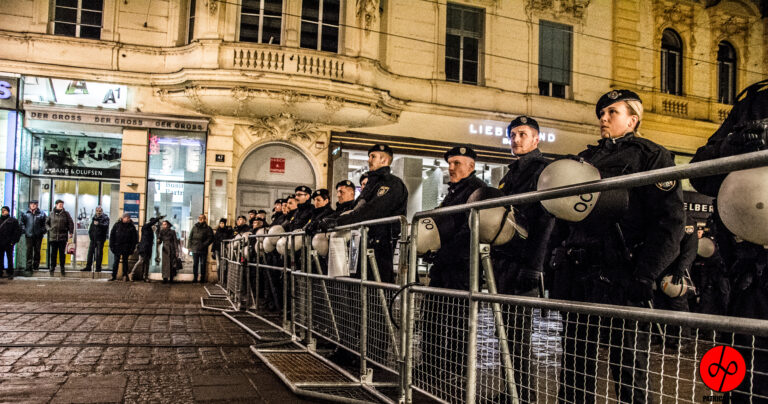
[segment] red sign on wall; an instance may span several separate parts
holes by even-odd
[[[270,173],[285,173],[285,159],[283,158],[270,158]]]

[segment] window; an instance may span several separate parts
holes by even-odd
[[[253,42],[280,45],[281,43],[283,0],[243,0],[241,10],[240,33],[239,40],[245,42]]]
[[[301,25],[301,32],[300,47],[338,53],[340,9],[340,0],[303,0],[302,4]]]
[[[667,93],[677,95],[682,95],[682,41],[679,35],[674,31],[670,29],[665,29],[662,36],[661,53],[661,91]]]
[[[194,37],[195,14],[196,10],[196,0],[191,0],[189,7],[189,17],[188,30],[187,43],[191,43]]]
[[[103,0],[55,0],[54,15],[54,34],[59,35],[84,38],[100,39],[102,20]]]
[[[539,24],[540,31],[539,42],[539,94],[552,97],[565,98],[570,85],[572,56],[572,27],[570,26],[542,20]]]
[[[718,50],[718,102],[725,104],[733,104],[735,99],[737,86],[736,79],[736,53],[734,47],[726,41],[722,41],[719,45]]]
[[[480,77],[480,58],[484,26],[484,10],[477,8],[448,4],[446,35],[446,58],[445,63],[446,81],[478,85]]]

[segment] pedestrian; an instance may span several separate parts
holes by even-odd
[[[236,221],[236,225],[234,229],[234,234],[237,235],[246,233],[250,232],[251,227],[250,227],[245,216],[241,215],[242,216],[238,216]]]
[[[28,209],[21,218],[21,226],[25,236],[26,254],[26,267],[25,276],[31,276],[33,271],[38,271],[41,257],[40,253],[42,240],[47,230],[46,225],[46,221],[47,217],[45,213],[39,209],[37,200],[31,200],[28,205]]]
[[[112,275],[109,281],[113,281],[117,280],[118,268],[122,259],[123,278],[128,279],[129,266],[128,265],[128,259],[133,252],[138,242],[138,233],[129,213],[124,213],[120,221],[113,225],[109,238],[110,242],[109,246],[113,256],[113,260]]]
[[[527,237],[521,237],[519,233],[508,243],[494,248],[492,252],[494,273],[499,293],[535,297],[543,297],[542,285],[544,266],[548,253],[548,244],[555,222],[554,217],[545,210],[539,201],[514,206],[514,219],[519,226],[527,230]],[[539,139],[539,126],[536,120],[527,116],[518,116],[508,125],[507,132],[513,161],[508,165],[509,170],[499,183],[498,188],[505,196],[535,191],[541,173],[550,162],[538,149]],[[517,313],[506,318],[508,337],[513,339],[511,346],[514,351],[512,359],[518,392],[518,397],[524,402],[536,402],[535,375],[530,372],[531,349],[532,311],[531,307],[521,307]]]
[[[50,257],[49,274],[53,276],[57,263],[57,257],[60,262],[61,266],[60,274],[65,277],[65,269],[67,249],[67,244],[74,232],[74,223],[68,211],[64,210],[64,201],[59,199],[55,201],[55,207],[46,221],[46,224],[49,229],[48,240],[50,247]]]
[[[207,219],[206,215],[202,214],[198,216],[198,221],[192,228],[189,235],[187,248],[192,252],[193,260],[193,283],[201,282],[205,284],[207,277],[207,270],[208,252],[209,246],[213,243],[214,239],[213,231],[207,223]],[[254,216],[254,221],[257,219]]]
[[[22,232],[21,226],[16,218],[12,217],[8,206],[3,206],[0,215],[0,277],[3,277],[3,269],[7,272],[8,278],[12,279],[14,275],[13,254],[13,248],[15,244],[19,242]]]
[[[103,210],[101,206],[97,206],[95,209],[95,214],[92,218],[88,233],[89,237],[89,244],[86,267],[80,270],[84,272],[88,272],[92,270],[92,266],[95,260],[95,271],[100,273],[102,269],[103,253],[103,248],[109,232],[109,217],[103,214]]]
[[[234,235],[232,227],[227,226],[227,218],[221,218],[218,226],[215,232],[214,236],[214,240],[212,248],[212,252],[216,260],[221,259],[221,245],[222,241],[232,239]]]
[[[160,216],[158,217],[153,217],[141,227],[140,240],[137,247],[138,259],[131,271],[129,275],[129,281],[133,282],[140,270],[141,272],[141,277],[145,282],[149,282],[149,270],[150,262],[153,250],[154,238],[154,234],[156,230],[157,224],[164,216]]]
[[[715,237],[715,243],[728,273],[732,279],[727,315],[764,320],[768,319],[768,266],[768,250],[763,246],[742,239],[733,234],[723,223],[719,209],[728,209],[728,206],[718,206],[711,218],[713,225],[711,229]],[[750,85],[734,99],[738,100],[725,120],[704,146],[699,148],[691,162],[696,162],[768,149],[768,79]],[[748,402],[752,399],[764,401],[764,397],[768,397],[768,338],[737,333],[732,341],[725,342],[730,345],[754,348],[741,351],[748,366],[747,373],[752,377],[747,377],[737,389],[726,395],[724,402]],[[697,191],[716,198],[725,175],[707,177],[691,178],[691,183]]]
[[[163,220],[158,236],[158,247],[162,246],[162,273],[163,283],[171,282],[177,267],[179,244],[177,235],[171,224],[168,220]],[[241,216],[244,223],[245,221],[245,217]],[[159,261],[160,257],[155,260]]]
[[[579,222],[559,222],[557,247],[553,253],[552,265],[556,271],[552,294],[554,298],[584,302],[640,307],[648,307],[652,298],[655,279],[677,258],[685,220],[681,187],[677,181],[665,181],[657,184],[627,189],[624,202],[612,206],[610,214],[603,209]],[[608,344],[609,364],[618,402],[652,402],[648,388],[648,348],[636,349],[649,346],[650,324],[616,319],[605,320],[604,327],[592,327],[574,313],[562,313],[564,325],[562,335],[562,363],[558,398],[562,402],[594,402],[599,342]],[[603,95],[597,102],[595,111],[600,125],[601,138],[597,146],[589,146],[577,156],[598,169],[602,178],[611,177],[674,166],[673,154],[659,145],[637,134],[643,115],[642,102],[637,94],[628,90],[614,90]],[[608,200],[604,191],[599,198]]]

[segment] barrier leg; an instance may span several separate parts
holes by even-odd
[[[326,283],[324,279],[322,279],[320,284],[323,295],[323,299],[325,300],[327,308],[329,311],[331,322],[334,330],[334,334],[337,340],[340,340],[340,336],[333,308],[330,301],[330,297],[327,288]],[[312,251],[312,257],[318,274],[322,275],[322,268],[316,251]]]
[[[400,350],[398,344],[395,329],[390,317],[386,297],[382,289],[378,289],[378,296],[381,304],[392,345],[396,357],[399,357]],[[380,276],[375,258],[375,253],[373,249],[368,249],[366,252],[373,277],[376,282],[381,282]]]

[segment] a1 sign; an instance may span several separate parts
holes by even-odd
[[[270,173],[285,173],[285,158],[270,158]]]

